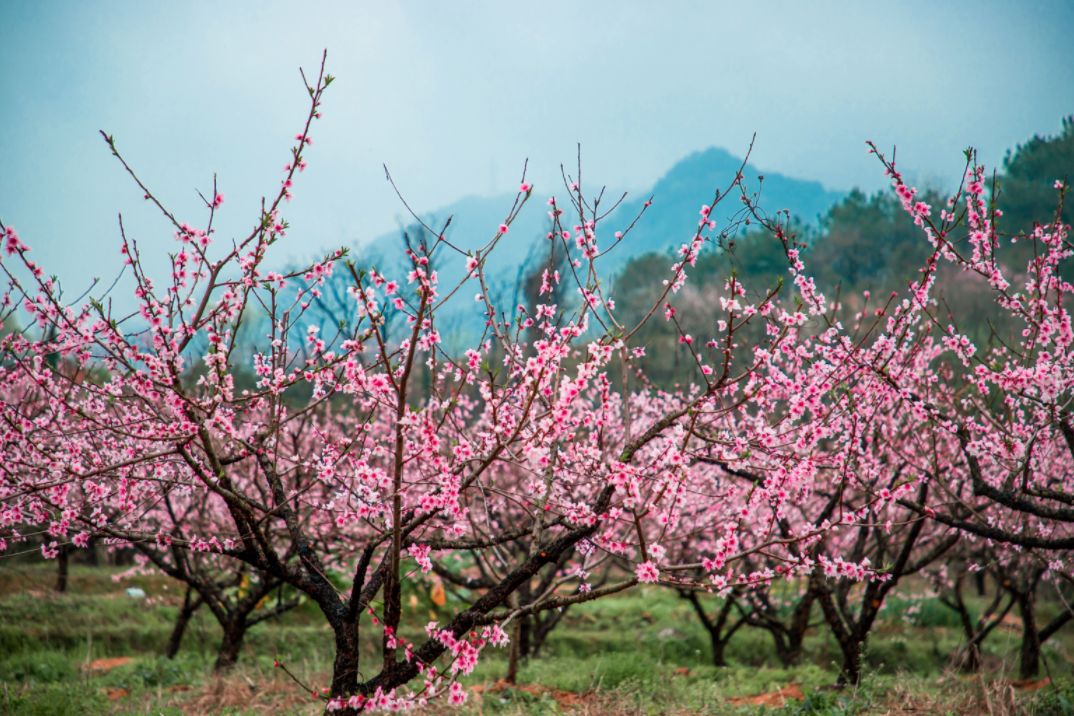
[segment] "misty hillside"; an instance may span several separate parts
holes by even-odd
[[[615,255],[609,256],[608,268],[619,268],[630,259],[643,253],[675,248],[693,238],[700,205],[710,203],[717,190],[726,190],[743,160],[720,148],[710,148],[690,155],[676,163],[651,189],[653,203]],[[778,173],[759,170],[748,164],[744,172],[746,187],[751,193],[761,189],[759,205],[770,214],[787,208],[793,217],[806,224],[815,224],[820,216],[843,197],[843,193],[825,189],[819,182],[789,177]],[[638,214],[647,198],[647,194],[631,197],[606,220],[606,231],[624,228]],[[716,207],[710,215],[721,229],[731,216],[743,208],[736,190]]]
[[[606,246],[614,233],[627,227],[651,195],[654,202],[623,243],[603,261],[604,270],[615,273],[632,258],[653,251],[672,250],[692,237],[701,204],[710,202],[716,190],[725,191],[743,161],[720,147],[693,153],[676,163],[650,190],[632,195],[603,221],[597,231],[600,243]],[[518,217],[509,233],[487,260],[488,275],[498,290],[508,290],[514,286],[528,262],[534,261],[547,233],[549,224],[544,192],[536,193]],[[744,173],[748,190],[754,192],[761,186],[760,205],[769,213],[785,209],[804,224],[812,224],[844,195],[840,192],[827,190],[817,181],[793,178],[747,165]],[[430,226],[439,229],[450,215],[453,219],[446,235],[455,245],[470,251],[484,245],[503,221],[514,200],[513,194],[494,197],[467,197],[442,208],[420,214]],[[390,274],[404,270],[404,245],[401,230],[383,235],[360,247],[357,253]],[[433,259],[443,288],[454,286],[463,277],[465,261],[457,253],[443,247]],[[462,299],[448,312],[459,330],[465,325],[479,328],[483,321],[479,307]],[[736,193],[719,204],[712,215],[720,227],[742,206]],[[610,206],[617,194],[608,191],[604,202]],[[420,234],[407,228],[413,240]]]

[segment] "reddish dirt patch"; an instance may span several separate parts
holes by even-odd
[[[786,705],[788,700],[804,700],[804,694],[799,685],[794,682],[776,691],[751,696],[730,698],[729,702],[735,706],[749,705],[754,706],[771,706],[780,707]]]
[[[1017,615],[1009,613],[1002,618],[1000,625],[1002,629],[1012,631],[1021,631],[1023,628],[1023,620]]]
[[[1011,682],[1011,686],[1016,689],[1022,691],[1036,691],[1045,687],[1051,684],[1051,679],[1047,677],[1039,680],[1020,680]]]
[[[498,693],[503,691],[512,690],[529,694],[535,696],[548,695],[552,697],[560,707],[566,709],[583,706],[591,699],[592,695],[553,689],[536,684],[511,684],[501,679],[491,684],[479,684],[470,688],[471,692],[476,694],[491,693]]]
[[[94,660],[90,662],[83,667],[85,671],[102,672],[107,672],[117,667],[125,665],[134,661],[133,657],[114,657],[110,658],[103,658]]]
[[[679,667],[674,670],[674,675],[679,676],[687,676],[691,673],[689,667]]]
[[[102,690],[110,701],[116,701],[130,696],[130,692],[128,689],[120,687],[108,687]]]

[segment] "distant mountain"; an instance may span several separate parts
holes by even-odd
[[[720,148],[710,148],[690,155],[678,162],[657,182],[649,193],[633,197],[605,220],[604,234],[625,228],[639,212],[651,193],[653,203],[619,248],[609,256],[611,269],[615,270],[637,255],[648,252],[675,249],[692,238],[696,229],[701,205],[711,202],[717,190],[724,192],[742,164],[742,159]],[[748,164],[743,172],[746,188],[752,193],[760,189],[759,205],[770,214],[783,209],[790,210],[792,217],[812,226],[845,194],[825,189],[819,182],[793,178],[775,172],[761,171]],[[710,217],[717,222],[717,228],[721,230],[732,216],[743,208],[737,189],[714,209]]]
[[[615,231],[626,229],[651,194],[654,202],[620,247],[607,256],[603,267],[610,277],[632,258],[648,252],[673,250],[693,236],[700,206],[711,201],[716,189],[725,190],[742,162],[724,149],[712,148],[691,154],[674,165],[650,190],[631,197],[603,221],[598,231],[598,244],[608,246]],[[511,304],[513,289],[527,264],[542,254],[549,223],[544,193],[535,194],[511,227],[510,232],[487,259],[486,272],[507,309]],[[746,186],[751,192],[762,186],[760,205],[770,213],[786,208],[805,224],[812,224],[844,195],[824,188],[819,182],[797,179],[747,166],[744,172]],[[513,194],[494,197],[466,197],[440,209],[422,215],[429,225],[438,229],[449,216],[453,217],[447,236],[458,247],[471,252],[487,243],[507,214],[514,200]],[[402,230],[383,235],[359,248],[358,255],[368,258],[388,275],[400,275],[405,266]],[[474,292],[469,290],[444,313],[449,331],[462,340],[483,327],[482,309],[471,300]],[[457,284],[465,272],[465,259],[444,246],[433,259],[444,291]],[[742,207],[737,192],[718,205],[712,216],[720,227]],[[607,192],[605,201],[616,194]]]

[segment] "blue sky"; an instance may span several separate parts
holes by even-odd
[[[222,239],[249,230],[260,196],[273,190],[305,110],[297,67],[313,68],[326,47],[334,83],[288,218],[294,227],[284,252],[296,258],[330,246],[359,243],[393,228],[403,212],[382,177],[386,161],[412,204],[429,211],[467,194],[512,192],[526,157],[541,196],[556,187],[560,161],[573,162],[576,141],[583,144],[586,177],[622,189],[644,189],[688,152],[716,144],[741,153],[755,130],[757,166],[821,181],[831,188],[880,188],[883,174],[864,150],[864,139],[898,145],[901,164],[913,176],[938,183],[956,177],[962,148],[973,143],[988,162],[1035,132],[1054,132],[1074,106],[1074,64],[1069,36],[1074,27],[1074,4],[1065,2],[833,3],[823,2],[697,3],[557,2],[179,3],[4,0],[0,5],[0,157],[0,219],[17,227],[40,261],[73,288],[118,268],[117,212],[148,250],[169,245],[170,235],[109,155],[96,131],[105,128],[150,185],[186,220],[200,221],[195,189],[208,190],[214,170],[227,200],[219,229]]]

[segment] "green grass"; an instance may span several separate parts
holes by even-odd
[[[1015,693],[1000,681],[1012,679],[1020,635],[1001,629],[986,643],[986,673],[982,680],[951,672],[946,664],[961,639],[954,616],[935,600],[893,599],[873,634],[866,656],[867,676],[858,689],[831,690],[838,668],[838,648],[822,626],[811,631],[800,667],[781,668],[767,632],[743,628],[727,648],[728,668],[711,667],[707,637],[687,604],[669,591],[645,589],[574,608],[551,637],[542,656],[523,665],[517,688],[496,684],[506,671],[506,653],[490,648],[466,684],[477,687],[461,714],[758,714],[833,714],[889,713],[905,706],[922,713],[978,713],[989,707],[996,713],[1074,714],[1074,636],[1069,629],[1043,648],[1054,685],[1033,693]],[[312,686],[326,684],[332,658],[331,635],[309,603],[275,622],[259,625],[249,633],[239,667],[222,681],[209,676],[219,630],[204,609],[192,621],[178,659],[161,657],[182,593],[177,584],[156,576],[135,579],[149,599],[132,601],[123,591],[131,582],[115,583],[110,569],[73,566],[69,594],[52,594],[50,565],[5,565],[0,572],[0,714],[64,714],[321,713],[319,704],[272,666],[276,657]],[[795,683],[805,698],[778,709],[733,704],[730,699],[774,692]],[[133,656],[129,662],[102,673],[85,668],[95,659]],[[906,607],[916,602],[913,618],[905,618]],[[410,626],[416,637],[424,621]]]

